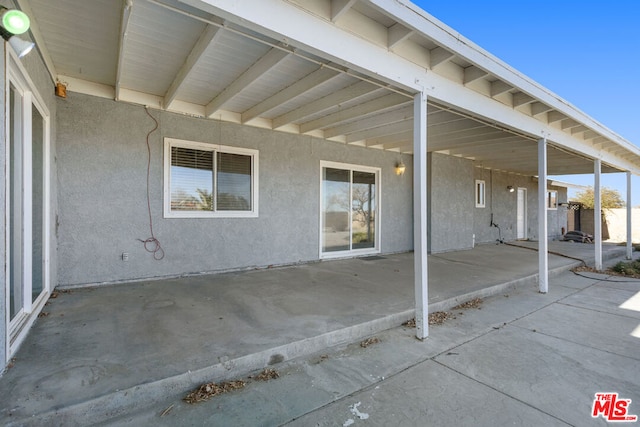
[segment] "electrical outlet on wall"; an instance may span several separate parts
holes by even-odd
[[[124,251],[121,255],[121,257],[122,261],[127,262],[129,259],[129,253],[125,252]]]

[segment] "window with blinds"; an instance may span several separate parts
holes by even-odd
[[[258,151],[243,149],[165,138],[165,217],[218,217],[241,216],[257,216],[256,195],[257,165]]]

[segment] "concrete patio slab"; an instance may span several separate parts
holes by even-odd
[[[584,291],[570,296],[562,300],[562,304],[591,309],[617,315],[640,319],[640,280],[636,283],[635,290],[627,290],[614,288],[606,285],[606,282],[599,282],[597,286],[590,287]]]
[[[573,409],[574,425],[603,425],[604,421],[590,416],[593,397],[588,390],[603,387],[618,391],[624,399],[634,394],[635,373],[625,382],[617,382],[623,369],[634,369],[633,360],[609,352],[590,349],[583,353],[581,345],[533,332],[513,325],[557,305],[567,291],[576,296],[585,291],[558,287],[563,293],[542,295],[528,287],[485,299],[480,307],[454,312],[456,317],[431,328],[431,336],[423,342],[415,340],[410,329],[401,327],[378,333],[379,343],[366,348],[356,344],[328,349],[323,353],[285,363],[278,367],[280,378],[266,383],[251,381],[244,390],[215,398],[210,402],[194,405],[183,403],[180,395],[142,411],[113,420],[105,425],[129,426],[212,425],[252,426],[257,425],[315,425],[411,425],[463,425],[483,426],[506,425],[570,425],[548,413],[545,406],[555,399],[559,405],[572,405],[577,397],[581,405]],[[467,374],[471,372],[493,377],[493,369],[497,370],[502,382],[512,381],[529,392],[539,390],[547,380],[556,389],[553,398],[521,399]],[[624,360],[620,370],[593,375],[596,364],[614,365]],[[463,365],[470,372],[459,373],[442,365],[464,357]],[[558,322],[557,318],[541,316],[536,326],[541,329]],[[562,396],[563,390],[571,394],[574,375],[582,378],[575,384],[581,395]],[[557,277],[558,283],[574,277],[570,272]],[[592,310],[584,310],[580,320],[591,318]],[[507,330],[512,334],[505,339],[495,337]],[[616,338],[623,332],[619,327],[610,332]],[[634,403],[629,413],[636,414],[640,407]],[[530,340],[529,335],[538,335],[543,341]],[[638,343],[628,342],[630,349],[638,349]],[[357,413],[369,415],[367,419],[359,419]],[[563,323],[572,323],[577,319],[562,319]],[[601,284],[592,280],[590,287],[597,287]],[[586,363],[587,370],[581,370],[581,363]],[[166,415],[160,416],[168,408],[172,408]],[[598,360],[592,361],[594,350]]]
[[[144,282],[61,292],[45,309],[47,316],[39,319],[17,355],[15,365],[0,379],[0,421],[46,425],[54,420],[69,425],[82,425],[121,416],[144,405],[153,405],[204,382],[221,380],[318,352],[329,347],[349,343],[398,325],[413,315],[413,254],[400,254],[373,260],[358,259],[323,262],[283,268]],[[537,257],[532,250],[498,245],[486,245],[470,251],[430,256],[430,310],[442,310],[478,295],[487,296],[520,286],[534,286]],[[573,259],[552,256],[549,263],[559,272],[576,264]],[[564,297],[576,289],[559,285],[548,296]],[[466,340],[463,335],[453,333],[442,342],[447,343]],[[535,305],[546,304],[547,295],[538,295]],[[617,255],[615,247],[606,254]]]
[[[571,425],[588,425],[594,423],[590,415],[595,393],[614,391],[635,402],[640,402],[640,364],[637,359],[621,356],[608,351],[578,344],[520,327],[509,326],[454,349],[456,354],[438,356],[436,361],[468,377],[487,385],[509,397],[519,400]],[[551,323],[546,316],[540,316],[535,323],[536,330],[549,328]],[[585,321],[594,313],[585,310],[579,320]],[[640,350],[640,340],[636,339],[629,350]],[[609,324],[613,328],[610,333],[614,336],[615,324]]]
[[[562,339],[564,341],[616,354],[640,361],[640,339],[630,334],[638,327],[639,321],[633,318],[601,312],[596,310],[570,306],[563,304],[555,304],[544,308],[528,316],[513,323],[513,325],[542,334]],[[618,331],[615,335],[610,332],[614,327]]]
[[[324,411],[319,411],[289,424],[291,426],[334,426],[347,425],[408,426],[425,425],[434,426],[540,425],[551,426],[564,426],[564,423],[540,411],[514,399],[507,399],[500,393],[490,388],[433,361],[426,361],[408,372],[404,372],[383,383],[356,396],[344,399],[338,404],[332,407],[330,415]],[[397,402],[404,402],[400,407]]]

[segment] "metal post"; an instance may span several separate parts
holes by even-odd
[[[595,266],[596,270],[602,270],[602,215],[601,192],[601,160],[597,158],[594,162],[594,232],[595,254]]]
[[[428,300],[427,247],[427,124],[427,96],[422,92],[415,95],[414,100],[414,113],[413,117],[414,125],[413,137],[414,181],[414,195],[413,199],[414,209],[414,252],[416,331],[416,338],[421,339],[428,337]]]
[[[547,205],[547,141],[545,136],[538,141],[538,229],[539,249],[538,253],[539,261],[539,292],[544,293],[548,293],[548,246]]]
[[[626,202],[627,214],[627,223],[626,254],[626,259],[631,261],[633,248],[632,245],[632,210],[631,181],[631,172],[627,170],[626,174],[627,182],[627,198]]]

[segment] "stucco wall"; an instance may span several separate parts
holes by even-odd
[[[515,174],[495,171],[478,167],[473,161],[437,153],[430,153],[428,158],[429,220],[429,250],[434,253],[472,248],[475,233],[475,243],[492,243],[501,238],[507,241],[516,239],[516,216],[517,192],[508,192],[507,186],[527,188],[527,237],[533,240],[538,239],[537,182],[534,178]],[[562,226],[566,228],[566,208],[560,206],[558,210],[548,210],[548,237],[552,239],[560,238]],[[485,180],[485,208],[475,208],[475,180]],[[548,190],[558,190],[558,198],[560,202],[567,201],[567,193],[565,188],[548,186]],[[492,213],[494,223],[500,227],[491,227]]]
[[[293,263],[319,259],[320,160],[381,167],[381,248],[383,253],[412,250],[412,160],[410,156],[330,142],[314,138],[150,110],[160,123],[158,131],[151,135],[151,203],[155,232],[166,253],[164,260],[155,261],[138,240],[149,237],[146,191],[147,148],[144,140],[154,124],[141,107],[70,92],[68,99],[58,99],[59,223],[59,283],[63,285],[106,282],[171,275]],[[163,219],[163,137],[169,137],[259,150],[259,218]],[[408,166],[404,176],[395,176],[394,164],[401,159]],[[129,262],[121,261],[122,252],[129,252]]]
[[[472,238],[474,225],[473,221],[474,195],[473,162],[470,160],[437,153],[429,153],[428,167],[430,199],[429,207],[430,211],[429,220],[429,251],[434,252],[440,252],[472,248],[473,244]]]
[[[605,215],[609,233],[609,240],[613,242],[626,242],[627,238],[627,208],[617,208],[615,209],[609,209],[605,210]],[[632,243],[640,243],[640,208],[632,208]]]
[[[476,237],[476,243],[483,243],[494,242],[501,236],[505,240],[515,240],[517,236],[517,188],[527,188],[527,238],[531,240],[538,240],[538,182],[535,178],[514,174],[489,170],[478,167],[474,167],[474,180],[479,179],[485,181],[486,189],[486,201],[485,208],[474,208],[474,230]],[[560,238],[562,226],[566,228],[566,207],[559,207],[555,210],[548,210],[547,214],[548,238],[555,239]],[[548,186],[548,190],[558,190],[558,202],[567,202],[567,189],[562,187]],[[492,212],[494,223],[499,225],[500,229],[490,226]],[[511,185],[516,191],[510,192],[506,189]]]

